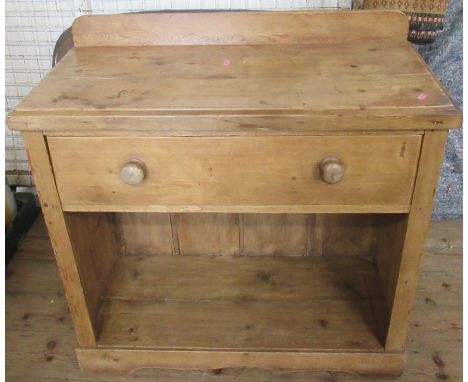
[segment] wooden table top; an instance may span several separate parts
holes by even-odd
[[[179,117],[252,118],[291,117],[298,121],[328,121],[327,124],[315,123],[317,129],[328,129],[333,122],[341,129],[358,129],[373,130],[395,127],[388,121],[397,121],[399,129],[458,128],[461,120],[459,112],[412,45],[400,38],[368,38],[353,43],[334,41],[303,43],[247,44],[202,45],[104,46],[75,47],[64,58],[23,101],[10,117],[11,128],[26,129],[38,128],[33,119],[61,117],[80,117],[94,119],[99,117],[146,118]],[[60,127],[50,123],[50,129],[70,129],[79,127]]]

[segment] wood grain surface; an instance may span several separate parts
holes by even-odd
[[[210,381],[242,382],[253,381],[283,382],[293,380],[299,382],[321,382],[329,380],[340,382],[359,382],[377,379],[342,373],[266,370],[251,368],[230,368],[218,369],[211,372],[145,368],[127,376],[107,375],[79,369],[74,350],[76,341],[49,239],[42,218],[38,220],[21,245],[17,254],[7,268],[6,277],[6,377],[9,382],[54,382],[66,379],[72,382],[111,381],[183,381],[193,382]],[[422,263],[420,281],[416,298],[415,308],[410,318],[410,327],[407,349],[407,365],[400,381],[422,382],[448,380],[457,382],[462,380],[462,227],[461,220],[433,221],[429,234]],[[395,382],[395,377],[378,377],[379,382]],[[144,363],[162,355],[145,358]],[[89,354],[89,358],[98,358],[97,354]]]
[[[396,12],[188,12],[81,17],[73,26],[76,48],[70,51],[8,118],[11,129],[25,130],[26,146],[80,348],[77,353],[81,365],[96,371],[130,372],[141,367],[221,368],[238,366],[358,372],[376,374],[400,374],[403,367],[409,319],[416,291],[420,263],[448,129],[460,127],[462,115],[414,48],[406,40],[407,18]],[[338,183],[322,181],[319,163],[332,156],[345,176]],[[124,164],[137,159],[145,178],[137,184],[125,184],[119,175]],[[439,380],[451,379],[439,352],[430,354]],[[431,289],[451,291],[451,284],[431,274]],[[439,323],[456,330],[458,316],[445,311]],[[52,362],[57,339],[47,342],[46,362]],[[19,289],[39,280],[36,268]],[[436,306],[436,295],[423,297],[425,305]],[[32,310],[38,304],[25,295],[24,306]],[[32,314],[25,312],[21,319],[27,321]],[[337,213],[373,213],[341,216]],[[54,289],[46,279],[46,291]],[[41,332],[41,324],[31,332]]]
[[[205,206],[219,206],[218,213],[226,206],[237,212],[248,212],[249,207],[262,206],[267,212],[270,205],[287,212],[289,207],[323,205],[332,206],[328,212],[338,212],[342,206],[355,206],[358,211],[363,205],[376,212],[382,212],[381,205],[402,213],[409,208],[420,147],[420,135],[378,136],[265,137],[187,138],[91,138],[52,137],[48,138],[50,152],[62,204],[65,210],[137,210],[141,208],[147,211],[178,211],[183,206],[202,211]],[[324,182],[319,176],[319,165],[322,159],[331,154],[339,157],[346,167],[344,179],[339,183],[331,185]],[[130,159],[137,159],[146,165],[147,174],[143,183],[133,186],[123,183],[119,175],[121,167]]]
[[[384,305],[376,271],[371,262],[359,257],[328,258],[306,257],[238,256],[125,256],[117,263],[108,284],[99,315],[99,346],[108,348],[209,349],[324,351],[358,351],[383,352],[383,328],[379,324],[379,311]]]
[[[212,256],[240,255],[245,256],[336,256],[383,257],[387,247],[383,244],[376,248],[376,233],[390,234],[394,215],[383,214],[252,214],[182,213],[140,213],[120,212],[111,214],[113,223],[112,230],[116,234],[118,243],[118,252],[125,256],[203,255]],[[98,227],[102,213],[87,213],[92,227]],[[94,247],[90,241],[88,257],[99,257],[100,246]],[[402,238],[395,237],[393,248],[402,243]],[[65,216],[82,215],[85,213],[67,212]],[[97,229],[95,234],[98,238],[102,229]],[[388,255],[388,261],[398,255]]]
[[[129,14],[93,16],[82,16],[75,20],[72,28],[74,44],[78,47],[95,46],[186,45],[224,45],[293,44],[318,41],[325,43],[342,42],[350,43],[365,40],[388,40],[405,41],[408,33],[408,20],[402,12],[330,11],[322,12],[310,11],[252,12],[234,11],[236,12],[165,12],[146,14]]]
[[[379,353],[362,353],[356,352],[348,353],[305,352],[301,353],[291,352],[220,351],[215,353],[201,350],[194,351],[140,350],[134,352],[124,349],[77,349],[77,356],[81,366],[96,372],[104,372],[112,370],[116,373],[129,374],[137,368],[145,368],[157,366],[168,366],[175,369],[214,369],[214,375],[225,368],[237,368],[241,366],[269,369],[278,367],[293,370],[320,370],[324,368],[332,370],[332,374],[346,370],[357,374],[361,373],[375,378],[384,375],[400,375],[405,361],[405,354]]]
[[[459,112],[419,55],[409,43],[395,40],[375,41],[367,39],[355,44],[331,43],[279,45],[247,45],[108,47],[77,48],[71,51],[23,101],[9,117],[9,126],[14,129],[36,129],[54,131],[120,130],[129,131],[155,131],[169,135],[186,134],[302,134],[320,130],[359,131],[457,128],[462,123]]]
[[[432,212],[433,202],[439,177],[439,172],[444,156],[447,132],[443,131],[425,133],[422,147],[420,160],[411,209],[409,214],[404,243],[401,253],[401,259],[398,263],[398,272],[392,273],[397,279],[393,282],[395,286],[394,301],[391,313],[386,348],[391,351],[397,351],[405,348],[407,332],[409,325],[409,316],[412,308],[419,275],[419,266],[424,246],[424,242],[429,226]]]
[[[48,231],[51,236],[52,245],[68,303],[79,345],[85,347],[91,347],[96,345],[93,318],[97,311],[100,297],[99,290],[96,286],[96,279],[88,277],[89,273],[84,272],[84,268],[79,258],[79,254],[74,251],[56,187],[45,138],[40,132],[29,132],[23,134],[29,161],[34,179]]]

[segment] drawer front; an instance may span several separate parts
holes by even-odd
[[[302,210],[299,206],[322,206],[325,212],[327,206],[333,207],[330,211],[384,211],[378,206],[388,206],[387,211],[405,212],[410,205],[421,140],[420,135],[394,135],[354,136],[331,136],[271,137],[49,137],[48,143],[57,185],[64,210],[146,210],[150,211],[217,210],[259,211],[270,206],[274,209],[287,211]],[[326,183],[328,167],[323,167],[323,159],[333,157],[339,171],[344,170],[344,177],[335,184]]]

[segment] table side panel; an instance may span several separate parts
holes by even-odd
[[[38,194],[60,274],[64,287],[67,300],[79,345],[83,347],[92,347],[96,346],[93,324],[93,317],[96,313],[98,308],[98,291],[92,288],[93,282],[85,278],[78,259],[74,251],[67,228],[53,174],[44,136],[39,133],[28,132],[23,135],[34,180]]]
[[[387,288],[391,288],[394,298],[390,319],[388,335],[386,343],[386,351],[403,351],[405,347],[409,318],[414,302],[419,274],[419,267],[430,222],[434,198],[439,177],[439,173],[444,155],[448,131],[427,131],[424,136],[422,144],[421,153],[411,209],[408,215],[403,247],[398,257],[393,260],[397,262],[398,272],[393,272],[393,279],[390,279]]]

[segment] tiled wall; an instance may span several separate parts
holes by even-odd
[[[154,0],[150,1],[140,0],[6,0],[6,112],[11,111],[30,90],[47,72],[51,66],[52,54],[55,43],[62,32],[69,27],[74,19],[82,14],[105,13],[119,13],[133,11],[171,9],[284,9],[307,8],[350,8],[351,0]],[[6,175],[9,185],[30,186],[32,183],[27,159],[19,133],[10,131],[6,126]]]
[[[55,42],[62,32],[68,27],[77,14],[77,4],[72,0],[53,1],[49,0],[34,1],[18,0],[5,0],[6,14],[5,20],[6,26],[5,66],[6,74],[5,82],[6,88],[6,112],[11,111],[30,90],[47,72],[51,66],[52,54]],[[31,185],[32,182],[26,155],[19,133],[10,131],[6,126],[6,177],[9,185]]]

